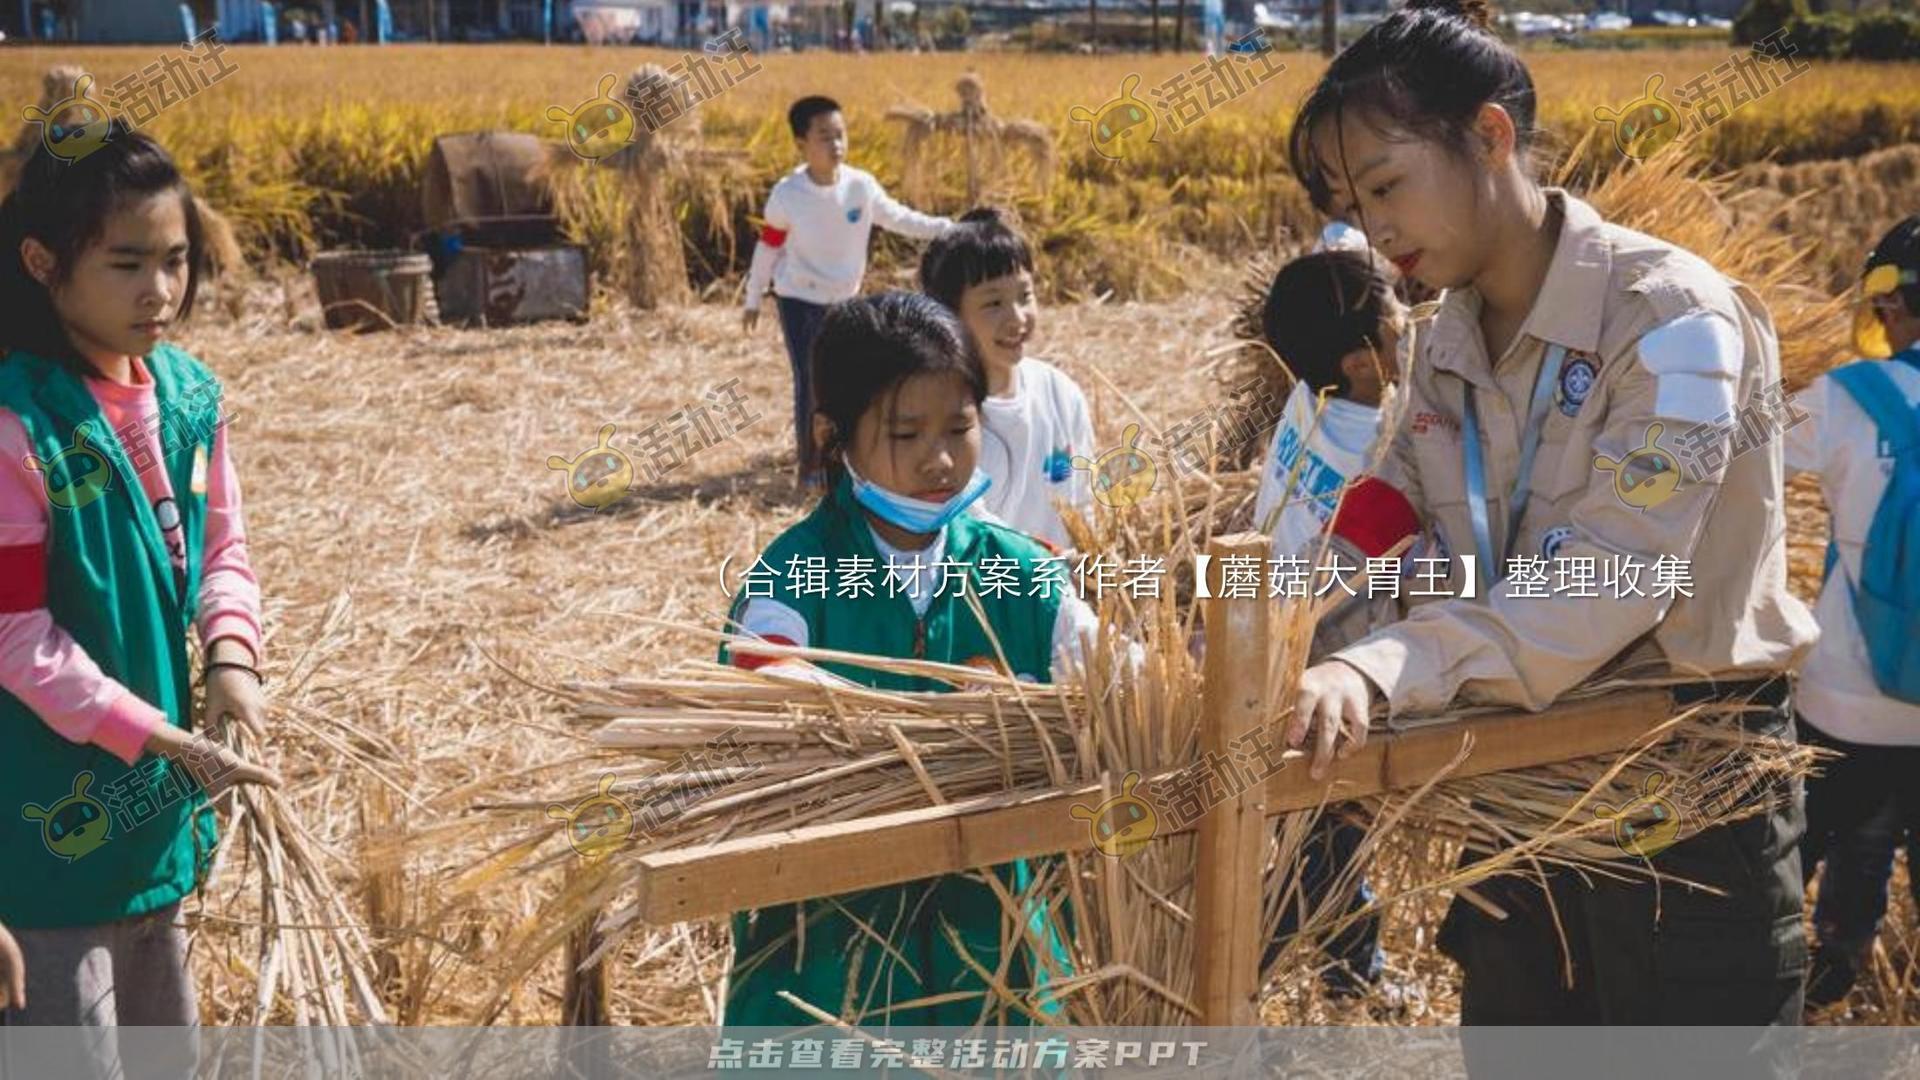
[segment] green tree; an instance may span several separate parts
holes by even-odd
[[[1733,37],[1736,44],[1752,44],[1783,28],[1793,18],[1809,15],[1808,0],[1751,0],[1733,22]]]

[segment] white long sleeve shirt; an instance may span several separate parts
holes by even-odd
[[[869,172],[842,164],[835,184],[822,186],[810,179],[803,164],[777,182],[767,198],[762,231],[750,266],[744,307],[756,311],[770,283],[776,295],[824,305],[857,296],[865,272],[871,231],[875,226],[920,240],[932,240],[954,224],[949,218],[919,213],[895,201]]]
[[[1073,544],[1052,501],[1057,497],[1076,507],[1090,507],[1092,500],[1091,472],[1072,468],[1073,457],[1097,457],[1089,409],[1083,391],[1069,376],[1044,360],[1025,358],[1012,367],[1013,383],[1009,395],[988,397],[981,408],[983,424],[980,466],[994,481],[980,502],[1002,522],[1063,549]]]
[[[1838,562],[1822,589],[1814,611],[1821,632],[1802,669],[1794,701],[1798,711],[1823,732],[1849,742],[1875,745],[1920,746],[1920,707],[1885,695],[1878,688],[1855,611],[1849,582],[1859,580],[1866,537],[1891,475],[1893,459],[1881,454],[1876,423],[1842,386],[1825,374],[1794,395],[1791,403],[1806,412],[1809,418],[1786,429],[1785,462],[1789,473],[1816,472],[1831,516]],[[1920,370],[1906,362],[1887,362],[1884,369],[1903,393],[1909,408],[1920,406]]]

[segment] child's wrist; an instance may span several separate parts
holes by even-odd
[[[252,668],[257,667],[258,659],[245,641],[235,636],[223,636],[212,641],[206,648],[203,659],[205,664],[232,664]]]

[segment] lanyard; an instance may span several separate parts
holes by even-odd
[[[1469,381],[1466,386],[1463,426],[1463,449],[1470,519],[1478,556],[1478,574],[1483,591],[1490,588],[1495,579],[1496,553],[1493,546],[1486,492],[1486,468],[1482,446],[1475,388]],[[1555,343],[1548,348],[1535,385],[1522,438],[1520,462],[1515,479],[1503,549],[1511,549],[1531,493],[1530,475],[1555,384],[1559,378],[1567,349]]]

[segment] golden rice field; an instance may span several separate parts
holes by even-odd
[[[1162,132],[1143,154],[1118,162],[1100,157],[1068,113],[1076,105],[1097,109],[1137,72],[1141,97],[1199,59],[1198,54],[1085,57],[1007,53],[905,55],[779,54],[755,58],[763,69],[699,109],[699,139],[711,149],[744,151],[744,163],[690,162],[679,177],[675,195],[696,286],[725,282],[750,252],[751,220],[771,179],[794,163],[784,107],[803,93],[830,93],[848,107],[853,160],[896,188],[902,178],[902,127],[883,116],[890,106],[914,103],[942,111],[954,108],[954,80],[969,69],[982,75],[996,116],[1036,120],[1053,131],[1060,166],[1044,198],[1018,160],[995,197],[1015,203],[1045,252],[1056,299],[1079,295],[1164,296],[1181,291],[1171,255],[1189,245],[1224,254],[1311,223],[1298,186],[1279,182],[1291,113],[1324,64],[1315,53],[1282,53],[1283,73],[1223,103],[1177,133]],[[297,257],[334,245],[406,246],[420,226],[418,179],[434,136],[448,132],[509,128],[561,136],[546,110],[572,107],[593,96],[600,76],[679,58],[664,50],[631,48],[402,46],[382,50],[233,47],[234,75],[160,114],[151,127],[187,166],[204,194],[231,216],[252,248]],[[1920,65],[1823,63],[1733,113],[1707,133],[1703,148],[1717,165],[1843,157],[1920,138]],[[1730,45],[1667,51],[1533,53],[1529,61],[1539,86],[1548,155],[1557,155],[1592,134],[1610,137],[1593,110],[1626,105],[1657,72],[1670,90],[1728,60]],[[53,63],[81,63],[104,85],[156,59],[159,50],[13,48],[0,55],[0,100],[27,105],[38,99],[40,74]],[[603,266],[616,260],[623,211],[618,191],[578,201],[570,225]],[[926,203],[937,212],[964,208],[957,151],[949,147]],[[875,260],[883,267],[906,251],[883,236]]]

